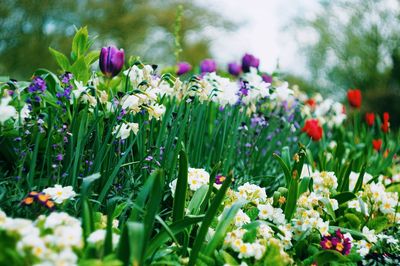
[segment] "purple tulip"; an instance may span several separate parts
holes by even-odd
[[[265,73],[263,73],[262,76],[263,81],[267,83],[272,83],[273,79],[273,77]]]
[[[204,59],[200,64],[200,69],[201,73],[208,73],[215,72],[217,68],[216,62],[212,59]]]
[[[228,71],[231,75],[236,76],[238,76],[240,74],[241,70],[242,70],[240,65],[234,62],[228,64]]]
[[[192,66],[187,62],[180,62],[176,64],[178,69],[176,73],[178,75],[182,75],[188,72],[192,69]]]
[[[245,54],[242,59],[242,69],[244,72],[248,72],[250,71],[250,67],[253,67],[258,69],[260,61],[259,60],[259,59],[254,56],[250,54]]]
[[[117,48],[113,46],[108,46],[110,47],[103,47],[101,50],[99,62],[100,68],[103,74],[108,77],[110,78],[116,76],[122,70],[124,63],[124,50],[122,49],[118,50]]]

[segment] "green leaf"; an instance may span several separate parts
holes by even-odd
[[[69,61],[67,57],[62,53],[50,47],[49,46],[49,50],[50,52],[53,56],[63,71],[67,71],[69,70],[71,66]]]
[[[195,265],[198,255],[201,249],[209,227],[211,224],[216,214],[217,214],[218,208],[221,204],[224,198],[225,194],[231,183],[231,176],[227,176],[221,187],[215,197],[211,204],[210,208],[208,209],[199,229],[191,251],[188,265],[191,266]]]
[[[87,51],[88,47],[88,32],[87,27],[81,27],[76,33],[73,39],[72,44],[72,56],[74,60],[79,59]]]
[[[286,184],[286,186],[288,186],[290,182],[291,178],[289,169],[285,162],[283,160],[280,156],[274,153],[273,156],[278,162],[280,165],[284,173]]]
[[[376,234],[377,232],[377,234],[381,232],[390,225],[389,222],[388,218],[385,216],[379,216],[377,217],[372,219],[368,221],[367,226],[370,230],[374,229]]]
[[[173,222],[183,219],[184,215],[186,199],[187,190],[188,182],[188,161],[186,153],[182,150],[181,150],[179,154],[179,172],[177,180],[176,189],[174,197],[173,206],[173,212],[172,219],[173,217]]]
[[[223,241],[230,226],[232,221],[241,207],[247,202],[245,201],[236,201],[229,209],[225,209],[222,214],[219,222],[215,230],[214,236],[212,238],[206,247],[204,251],[204,254],[210,256]]]
[[[89,79],[90,75],[89,68],[85,61],[85,59],[84,57],[80,57],[74,62],[71,68],[71,71],[76,79],[82,81],[84,85],[85,84],[86,84]]]
[[[356,193],[360,190],[361,190],[363,183],[363,178],[365,174],[366,170],[366,165],[365,163],[362,167],[361,171],[358,178],[355,186],[353,190],[354,193]]]
[[[200,210],[201,207],[206,198],[208,191],[208,187],[207,185],[203,185],[197,190],[195,192],[190,201],[188,205],[188,212],[193,215],[195,215],[199,214]]]
[[[334,222],[336,220],[336,216],[332,206],[329,200],[330,199],[324,198],[320,198],[319,201],[322,202],[325,208],[326,213],[333,219]]]
[[[355,228],[355,229],[359,229],[361,224],[359,217],[352,213],[347,213],[343,216],[347,219],[348,225],[348,227]]]
[[[343,176],[340,179],[338,183],[339,183],[338,187],[338,191],[341,192],[345,191],[349,191],[349,177],[352,169],[353,163],[353,159],[347,166]]]
[[[330,262],[347,262],[348,260],[347,258],[340,253],[336,251],[332,250],[324,250],[314,255],[314,259],[318,264],[319,265],[325,265]]]
[[[231,266],[238,266],[239,264],[234,257],[227,252],[223,250],[220,250],[219,254],[222,256],[226,264],[230,265]]]
[[[96,50],[89,52],[85,57],[85,62],[87,66],[89,66],[95,62],[95,61],[99,59],[100,51]]]
[[[356,196],[354,193],[350,192],[343,192],[341,193],[336,195],[332,197],[332,198],[337,200],[339,205],[340,205],[357,197]]]
[[[142,252],[144,248],[144,241],[145,233],[144,224],[136,222],[128,221],[125,225],[120,238],[119,244],[117,250],[117,257],[123,262],[125,266],[130,265],[141,265],[142,257]]]
[[[163,193],[164,181],[164,172],[161,169],[155,170],[153,174],[156,176],[151,192],[151,196],[148,201],[145,208],[145,213],[143,218],[143,222],[145,227],[145,236],[143,245],[146,247],[149,240],[153,231],[153,226],[156,218],[155,218],[157,214],[160,207]]]
[[[311,186],[312,186],[313,179],[310,177],[303,177],[300,182],[299,186],[299,190],[298,194],[299,196],[304,193],[308,191],[310,187]]]
[[[83,178],[81,189],[82,212],[82,224],[84,235],[85,245],[86,243],[86,239],[90,234],[90,233],[94,231],[94,213],[90,204],[89,199],[90,192],[90,188],[94,181],[100,178],[100,175],[101,174],[97,173],[90,176]]]
[[[203,215],[199,216],[190,216],[186,217],[182,220],[171,224],[169,226],[170,231],[174,233],[175,234],[177,234],[185,230],[193,225],[198,223],[204,219]],[[165,230],[163,230],[155,236],[150,242],[146,251],[146,257],[152,256],[152,254],[166,242],[170,239],[169,234],[170,233]]]

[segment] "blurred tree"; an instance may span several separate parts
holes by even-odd
[[[184,8],[180,33],[183,51],[180,58],[196,65],[201,59],[210,56],[210,40],[207,36],[207,31],[214,28],[234,29],[234,24],[222,18],[220,14],[198,4],[194,1],[172,0],[167,1],[159,0],[116,0],[112,1],[102,0],[61,1],[53,0],[3,0],[0,6],[0,58],[0,75],[9,75],[14,78],[25,79],[38,67],[42,67],[54,69],[55,63],[46,47],[51,46],[65,53],[69,52],[70,42],[76,27],[87,25],[89,29],[90,34],[98,36],[95,44],[98,48],[104,45],[114,44],[125,49],[128,55],[139,55],[147,62],[171,64],[175,63],[174,52],[174,25],[178,5],[182,3]]]
[[[364,91],[364,108],[380,113],[388,110],[392,115],[392,123],[399,125],[400,115],[400,2],[395,0],[345,0],[329,1],[325,0],[319,2],[318,12],[311,18],[299,17],[295,19],[295,29],[297,33],[307,34],[311,36],[312,42],[301,43],[307,59],[313,86],[317,85],[323,91],[342,95],[349,88],[359,88]]]

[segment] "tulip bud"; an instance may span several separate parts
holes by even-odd
[[[99,61],[100,68],[103,74],[108,77],[110,78],[115,76],[119,74],[119,73],[122,69],[124,64],[124,50],[122,49],[118,50],[117,48],[113,46],[108,46],[110,47],[103,47],[101,50]]]
[[[185,62],[180,62],[178,63],[177,64],[177,70],[176,74],[178,75],[182,75],[188,72],[192,69],[192,67],[189,63]]]
[[[361,91],[358,89],[349,89],[347,93],[348,100],[351,106],[356,108],[360,108],[361,107],[362,99]]]
[[[245,54],[242,59],[242,70],[245,72],[249,72],[251,67],[258,69],[260,61],[259,60],[259,59],[254,56],[250,54]]]
[[[228,64],[228,71],[231,75],[236,76],[238,76],[240,74],[241,70],[241,66],[238,64],[233,62]]]
[[[208,73],[215,72],[217,68],[216,62],[212,59],[204,59],[200,64],[200,69],[201,73]]]
[[[273,77],[265,73],[263,73],[262,76],[263,81],[267,83],[272,83],[273,79]]]

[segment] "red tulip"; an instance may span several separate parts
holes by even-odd
[[[309,119],[305,122],[305,126],[302,129],[302,131],[307,133],[314,141],[318,141],[322,138],[323,134],[323,128],[319,125],[319,121],[316,119]]]
[[[375,119],[375,114],[373,113],[366,113],[365,116],[366,124],[367,122],[368,126],[373,126]]]
[[[388,112],[384,112],[383,117],[383,122],[381,126],[382,131],[386,133],[389,131],[390,124],[389,121],[389,114]]]
[[[350,88],[347,93],[348,100],[351,106],[356,108],[360,108],[361,106],[362,98],[361,91],[359,89],[355,89],[351,90]]]
[[[313,110],[316,106],[316,101],[313,99],[311,98],[307,100],[306,103],[309,107],[310,106]]]
[[[381,149],[382,143],[382,139],[376,139],[372,140],[372,143],[374,150],[379,151]]]

